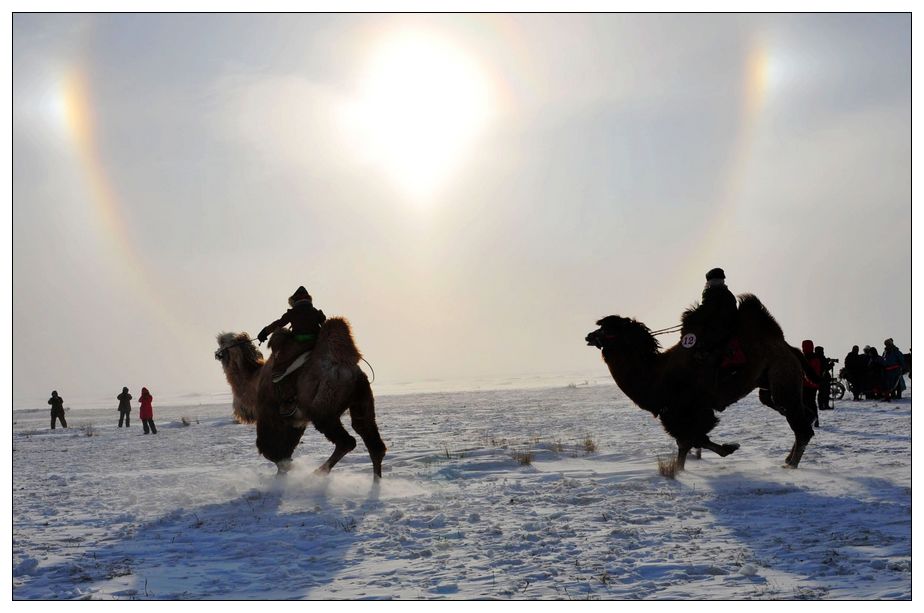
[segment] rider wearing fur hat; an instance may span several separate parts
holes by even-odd
[[[313,307],[312,298],[304,286],[300,286],[288,300],[290,307],[279,319],[269,324],[261,330],[258,336],[260,342],[264,341],[277,329],[288,324],[298,341],[309,345],[308,349],[314,346],[318,332],[326,317],[322,311]]]
[[[273,376],[275,380],[283,375],[293,360],[303,353],[313,349],[321,326],[326,320],[324,313],[313,306],[312,297],[304,286],[300,286],[288,300],[290,307],[280,318],[264,327],[258,335],[258,340],[262,343],[276,330],[286,325],[291,327],[293,341],[280,348],[274,360]],[[281,411],[289,415],[294,399],[295,391],[292,386],[282,385],[285,380],[277,382],[277,393],[283,401]]]

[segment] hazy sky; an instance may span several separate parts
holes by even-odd
[[[906,351],[911,341],[910,15],[437,15],[18,15],[13,18],[13,405],[43,407],[52,388],[71,399],[113,396],[125,385],[162,395],[222,391],[227,387],[213,354],[218,331],[257,331],[285,311],[287,296],[304,283],[326,314],[347,316],[380,384],[507,374],[606,370],[583,337],[604,314],[632,315],[654,328],[670,326],[701,292],[706,269],[723,266],[732,292],[755,292],[775,315],[792,345],[810,337],[840,359],[853,344],[878,346],[890,335]]]

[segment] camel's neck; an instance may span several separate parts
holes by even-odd
[[[239,398],[247,402],[252,402],[256,393],[260,370],[259,368],[249,369],[243,367],[236,363],[232,363],[225,367],[225,375],[235,397]]]
[[[656,366],[661,354],[627,354],[621,351],[605,349],[603,353],[604,358],[615,381],[620,388],[635,404],[657,416],[662,408],[661,395],[658,389],[656,373]]]

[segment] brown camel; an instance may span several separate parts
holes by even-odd
[[[319,467],[318,472],[328,473],[340,459],[355,447],[356,441],[344,428],[340,420],[343,413],[349,408],[352,428],[363,439],[372,460],[375,479],[381,478],[381,467],[386,448],[380,436],[375,418],[373,396],[368,378],[358,365],[361,356],[353,340],[348,322],[341,318],[330,318],[321,327],[316,344],[304,366],[287,376],[296,378],[297,409],[292,416],[282,416],[272,379],[274,357],[285,342],[292,342],[290,331],[281,328],[270,337],[269,346],[273,352],[266,361],[247,334],[222,333],[218,337],[219,348],[215,355],[221,364],[232,390],[234,417],[240,422],[257,424],[257,448],[264,457],[276,463],[279,473],[286,473],[291,465],[291,456],[309,422],[335,445],[334,453]]]
[[[635,320],[617,316],[609,316],[598,321],[599,329],[588,334],[586,340],[588,344],[602,349],[602,355],[616,383],[633,402],[660,419],[665,430],[678,442],[677,464],[682,469],[688,453],[694,446],[709,449],[724,457],[738,449],[737,443],[718,445],[709,439],[708,434],[719,421],[715,414],[758,388],[761,401],[784,415],[795,436],[795,442],[785,461],[787,467],[796,468],[813,433],[809,416],[802,405],[803,374],[809,370],[799,350],[786,343],[782,330],[772,316],[754,295],[739,295],[738,319],[735,336],[747,361],[732,368],[717,370],[711,362],[697,357],[691,349],[679,343],[661,353],[659,343],[645,325]],[[696,310],[691,308],[683,316],[684,335],[697,330]]]

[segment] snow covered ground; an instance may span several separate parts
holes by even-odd
[[[312,474],[332,448],[313,428],[305,432],[291,475],[276,480],[274,466],[256,454],[254,427],[232,423],[230,404],[167,407],[154,404],[159,434],[144,436],[136,419],[130,429],[118,429],[115,405],[69,411],[69,430],[48,430],[48,409],[13,411],[13,599],[474,599],[911,599],[911,400],[892,403],[839,401],[823,420],[797,471],[781,468],[793,439],[784,419],[751,396],[725,411],[712,437],[716,442],[740,442],[741,450],[724,459],[707,452],[673,480],[660,476],[656,458],[673,455],[674,445],[655,419],[633,406],[611,382],[602,383],[551,388],[378,396],[377,418],[388,449],[382,482],[373,484],[370,461],[361,443],[326,477]]]

